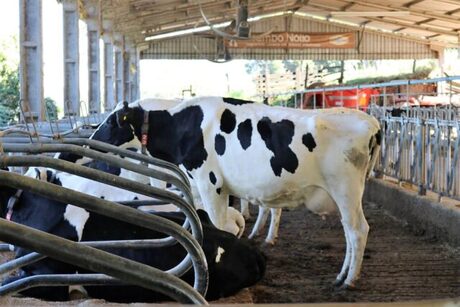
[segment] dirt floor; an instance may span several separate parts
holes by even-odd
[[[359,289],[352,291],[336,291],[332,285],[336,275],[339,271],[343,260],[345,243],[342,227],[338,217],[329,217],[325,220],[305,210],[283,211],[278,242],[275,246],[262,245],[268,259],[266,276],[260,283],[250,289],[254,303],[366,302],[387,302],[460,297],[460,252],[421,230],[417,230],[385,213],[381,208],[373,204],[365,204],[364,209],[370,228],[369,237],[364,259],[361,278],[357,285]],[[256,241],[263,242],[262,236]]]
[[[338,291],[333,288],[332,283],[340,269],[344,255],[344,240],[342,227],[338,217],[328,217],[325,221],[305,210],[284,211],[277,244],[273,246],[263,245],[263,237],[257,238],[268,258],[266,276],[259,284],[233,297],[211,303],[306,303],[337,302],[385,302],[442,299],[460,297],[460,250],[456,250],[421,230],[415,230],[409,225],[395,219],[373,204],[365,204],[365,213],[370,226],[369,238],[364,260],[361,279],[358,284],[358,289],[354,291]],[[2,298],[0,304],[14,305],[18,304],[39,306],[50,304],[30,299]],[[84,300],[65,303],[64,305],[104,305],[104,301],[96,300]],[[247,235],[253,224],[249,220],[246,231]],[[252,208],[253,219],[256,215],[255,208]]]

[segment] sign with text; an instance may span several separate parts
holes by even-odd
[[[247,40],[237,40],[225,41],[228,48],[279,48],[281,49],[292,48],[298,49],[303,48],[337,48],[341,49],[346,48],[354,48],[356,45],[356,36],[354,32],[328,33],[315,33],[293,32],[274,32],[259,38]],[[255,33],[254,36],[259,35]]]

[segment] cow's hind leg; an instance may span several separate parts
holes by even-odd
[[[249,236],[250,240],[251,239],[255,237],[260,234],[260,233],[264,227],[268,217],[269,209],[265,207],[259,206],[258,216],[256,221],[254,225],[251,233]]]
[[[346,240],[346,251],[345,256],[341,270],[334,283],[334,286],[341,286],[344,282],[349,270],[352,252],[351,243],[349,240],[348,234],[348,230],[342,222],[344,231],[344,235]]]
[[[341,216],[341,220],[345,233],[346,243],[347,245],[345,259],[341,271],[337,277],[336,283],[340,284],[343,279],[343,288],[355,288],[355,283],[359,277],[360,272],[369,229],[369,227],[364,215],[361,201],[362,193],[355,193],[351,190],[347,190],[342,195],[333,192],[333,197],[339,209]]]

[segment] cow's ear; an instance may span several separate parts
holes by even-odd
[[[129,108],[128,103],[129,102],[124,101],[123,104],[123,108],[116,112],[116,118],[118,126],[121,127],[125,125],[129,120],[131,116],[132,109]]]

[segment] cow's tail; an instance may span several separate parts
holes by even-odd
[[[369,150],[370,157],[368,167],[366,173],[366,178],[369,178],[370,175],[373,170],[378,156],[380,151],[380,147],[382,135],[380,129],[378,129],[378,131],[373,135],[372,136],[369,143]]]

